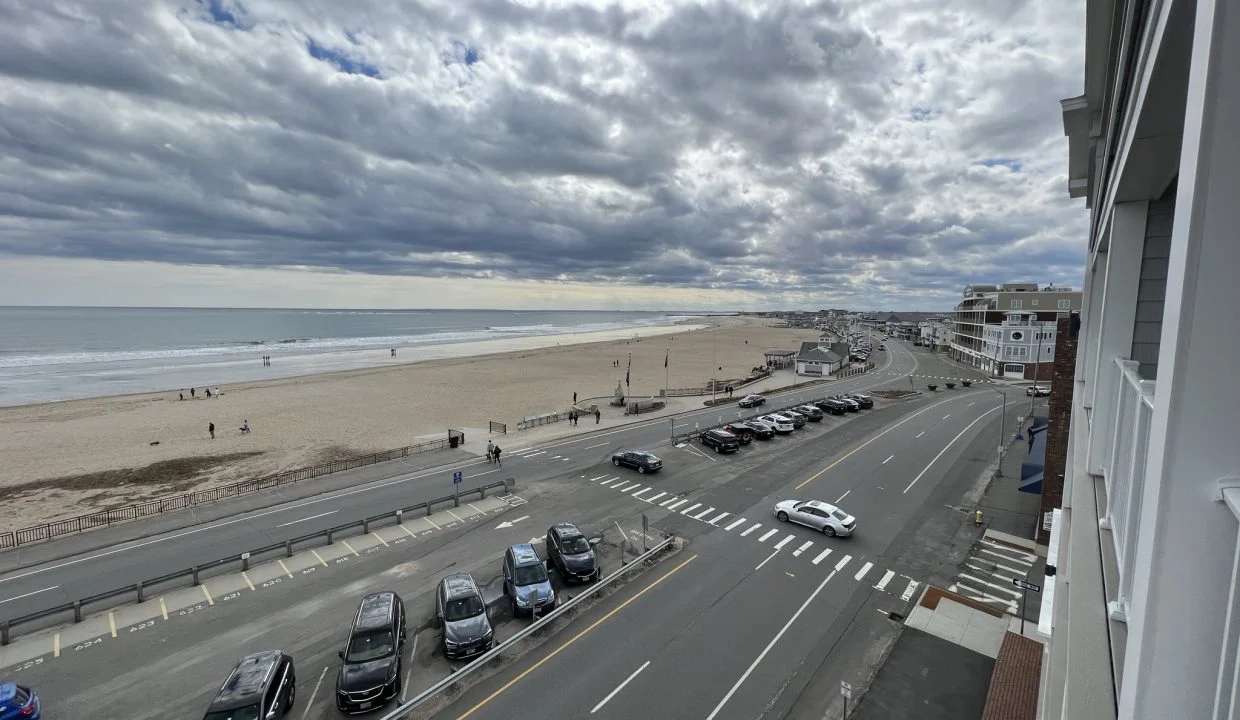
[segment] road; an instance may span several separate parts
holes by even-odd
[[[923,579],[883,563],[890,547],[972,438],[998,429],[991,424],[999,399],[993,390],[955,391],[898,402],[879,401],[875,409],[825,421],[727,457],[701,452],[700,445],[669,446],[667,420],[527,450],[504,462],[520,480],[520,506],[460,511],[463,519],[402,537],[399,528],[386,528],[352,554],[337,545],[317,563],[269,572],[253,568],[250,589],[231,590],[210,579],[206,602],[168,594],[166,617],[147,620],[98,618],[53,634],[18,640],[24,659],[5,673],[37,687],[58,718],[92,717],[105,704],[112,715],[135,718],[196,717],[234,661],[245,653],[279,646],[298,660],[298,706],[291,718],[336,718],[332,700],[337,650],[362,592],[391,588],[404,596],[412,622],[429,615],[434,584],[449,571],[468,570],[497,598],[502,548],[540,536],[551,522],[568,519],[601,536],[605,570],[616,567],[621,533],[638,543],[641,514],[647,514],[654,533],[670,531],[688,539],[684,551],[609,597],[521,655],[506,659],[496,675],[464,693],[443,717],[456,717],[520,674],[531,671],[474,714],[532,715],[537,710],[582,718],[629,675],[650,662],[595,715],[706,716],[735,687],[718,717],[754,716],[774,697],[796,697],[793,687],[777,692],[792,671],[843,636],[862,592],[883,597],[895,608]],[[806,529],[779,525],[770,514],[771,503],[793,494],[836,500],[862,520],[858,537],[834,541]],[[219,526],[224,537],[235,531],[275,533],[278,525],[342,506],[329,504],[398,488],[403,505],[418,482],[412,479],[308,506],[300,505],[251,521]],[[437,651],[438,632],[412,633],[406,652],[406,693],[428,686],[450,670]],[[666,459],[665,471],[649,477],[613,468],[607,460],[614,447],[652,447]],[[92,591],[116,581],[98,567],[106,558],[122,569],[141,556],[124,551],[47,571],[86,571],[78,582]],[[538,667],[535,662],[686,560],[688,564]],[[893,342],[889,372],[916,370],[918,360]],[[184,552],[191,547],[174,538],[134,552]],[[907,378],[874,375],[855,379],[863,386],[887,383],[907,387]],[[502,610],[494,616],[501,640],[518,627]],[[557,693],[546,693],[547,682],[556,682]]]
[[[725,405],[726,409],[705,409],[675,417],[644,422],[533,448],[531,452],[505,454],[502,469],[489,464],[483,459],[474,459],[449,466],[405,474],[311,498],[255,510],[234,517],[9,572],[0,576],[0,618],[13,618],[106,591],[335,526],[451,494],[450,478],[455,470],[464,473],[463,492],[508,477],[525,484],[591,467],[621,448],[656,448],[667,443],[673,426],[678,433],[742,417],[752,417],[784,404],[823,396],[822,386],[772,395],[767,408],[747,410]],[[865,390],[910,371],[916,362],[908,350],[895,346],[873,374],[859,376],[828,385],[831,393]]]

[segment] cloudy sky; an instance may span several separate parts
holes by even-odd
[[[789,307],[948,309],[968,282],[1025,280],[1080,286],[1087,217],[1082,202],[1067,199],[1067,163],[1058,100],[1082,92],[1084,3],[1079,0],[616,0],[243,0],[0,0],[0,304],[250,306],[772,309]]]

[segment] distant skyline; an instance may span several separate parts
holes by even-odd
[[[1088,212],[1067,196],[1067,160],[1058,100],[1080,92],[1084,4],[1063,0],[994,3],[987,0],[719,0],[715,2],[546,0],[536,5],[469,0],[398,3],[271,0],[67,0],[12,0],[0,14],[0,105],[0,305],[444,308],[761,310],[895,306],[945,312],[969,282],[1033,281],[1080,286]]]

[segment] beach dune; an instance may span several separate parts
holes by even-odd
[[[757,317],[712,317],[717,327],[702,330],[636,329],[630,339],[578,344],[563,336],[545,339],[552,346],[509,353],[391,365],[387,350],[375,351],[378,367],[222,387],[223,397],[179,400],[177,391],[0,408],[0,496],[9,508],[0,530],[9,530],[135,502],[396,447],[446,435],[449,428],[486,428],[488,421],[508,423],[510,434],[524,417],[569,409],[575,391],[581,404],[596,401],[608,417],[623,411],[606,405],[631,364],[630,397],[656,395],[666,382],[673,388],[702,387],[714,376],[722,380],[741,378],[764,362],[763,351],[769,348],[798,349],[800,341],[816,339],[817,331],[773,327]],[[253,433],[243,435],[239,429],[247,420]],[[208,434],[208,423],[215,424],[215,439]]]

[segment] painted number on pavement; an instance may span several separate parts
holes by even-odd
[[[314,567],[310,567],[305,569],[304,569],[300,572],[304,575],[312,573],[318,568]]]
[[[42,664],[45,660],[42,658],[36,658],[36,659],[26,662],[13,668],[14,673],[30,669]]]
[[[149,628],[154,626],[155,622],[154,620],[149,620],[142,623],[128,627],[128,631],[132,633],[138,631]]]
[[[261,585],[262,588],[268,588],[282,582],[283,578],[276,578],[263,582]]]
[[[207,605],[201,604],[197,604],[178,611],[178,615],[182,616],[186,616],[205,609]]]
[[[98,637],[91,640],[89,640],[75,646],[74,649],[76,651],[81,651],[90,647],[94,645],[100,644],[104,641],[102,637]]]
[[[228,601],[237,599],[241,597],[241,593],[239,591],[235,591],[227,594],[218,599],[221,601]]]

